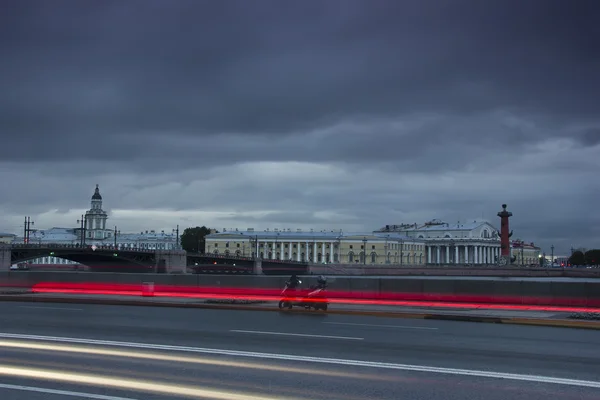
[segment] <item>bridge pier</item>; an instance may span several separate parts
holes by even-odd
[[[156,259],[155,272],[160,273],[174,274],[181,273],[186,273],[187,269],[187,252],[183,250],[173,250],[169,251],[156,251]]]
[[[12,264],[11,255],[11,251],[12,247],[9,245],[0,243],[0,271],[9,271]]]
[[[254,263],[253,273],[256,275],[261,275],[263,274],[262,267],[262,260],[258,258],[255,258]]]

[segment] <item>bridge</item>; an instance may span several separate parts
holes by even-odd
[[[112,246],[86,246],[66,244],[14,244],[7,246],[10,250],[10,262],[8,266],[27,261],[45,257],[56,257],[70,260],[86,266],[93,271],[114,272],[153,272],[158,273],[185,272],[187,267],[196,273],[208,274],[215,273],[236,273],[249,274],[253,273],[256,263],[260,263],[263,273],[268,274],[282,274],[295,273],[302,274],[308,272],[308,263],[279,260],[257,260],[253,258],[210,254],[188,253],[182,250],[171,251],[165,250],[155,250],[131,248],[125,249]]]
[[[184,272],[186,264],[184,251],[159,251],[143,249],[120,249],[113,246],[89,246],[54,244],[13,244],[10,248],[10,264],[13,265],[18,263],[45,257],[56,257],[70,260],[86,266],[95,271],[114,272],[142,272],[155,273]]]

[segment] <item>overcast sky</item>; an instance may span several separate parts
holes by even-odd
[[[3,0],[0,15],[0,217],[0,231],[21,232],[25,214],[32,216],[37,227],[72,226],[88,206],[95,185],[99,183],[111,224],[126,232],[203,225],[218,228],[295,228],[373,230],[386,224],[423,222],[436,217],[450,223],[486,218],[499,228],[497,213],[506,202],[512,212],[513,237],[540,243],[549,254],[552,243],[559,255],[573,246],[600,247],[600,180],[600,3],[596,1],[524,0],[378,0],[232,1],[174,0],[54,1]]]

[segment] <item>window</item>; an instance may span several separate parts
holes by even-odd
[[[348,261],[349,263],[353,263],[354,261],[354,254],[351,250],[348,254]]]
[[[374,252],[372,252],[371,255],[371,263],[377,263],[377,254]]]

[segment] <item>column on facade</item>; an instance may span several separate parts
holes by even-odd
[[[429,264],[433,263],[432,260],[432,255],[431,246],[428,245],[427,248],[427,263]]]
[[[288,258],[287,256],[286,260],[293,260],[293,243],[290,241],[288,244]]]
[[[329,261],[330,263],[334,263],[334,242],[330,242],[329,247],[330,245],[329,257]]]
[[[454,264],[459,264],[460,261],[459,256],[459,246],[455,245],[455,260]]]
[[[317,263],[317,242],[313,242],[313,263]]]
[[[469,251],[468,245],[464,245],[464,253],[465,255],[464,260],[465,264],[468,264],[469,262]]]
[[[446,264],[450,264],[450,246],[448,245],[446,246],[445,247],[445,262]]]
[[[324,240],[321,244],[321,262],[325,262],[327,261],[326,254],[326,244]]]
[[[305,247],[304,251],[305,253],[304,260],[302,261],[306,262],[310,261],[309,254],[309,241],[305,242]]]
[[[436,246],[436,262],[437,264],[441,264],[441,246]]]
[[[474,245],[476,246],[473,246],[474,251],[473,254],[473,262],[474,264],[478,264],[479,263],[478,256],[478,246]]]
[[[301,244],[300,242],[296,242],[296,259],[299,263],[301,260]]]

